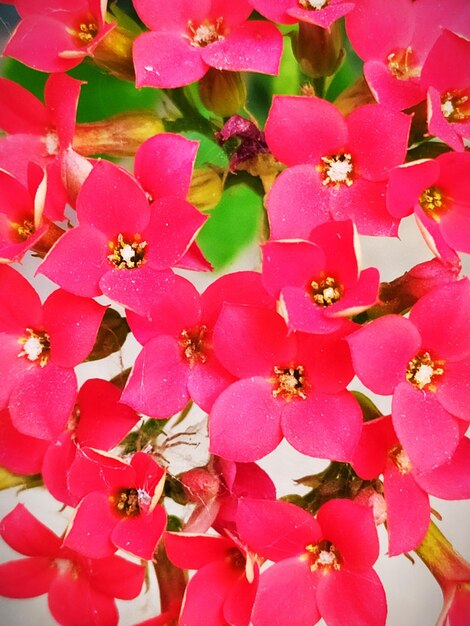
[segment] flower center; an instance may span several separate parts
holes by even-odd
[[[239,549],[234,547],[229,550],[227,558],[233,568],[237,570],[244,571],[246,566],[246,557]]]
[[[410,459],[406,453],[403,449],[401,445],[397,445],[389,451],[389,457],[402,475],[410,473],[413,467]]]
[[[206,347],[207,326],[203,325],[200,327],[196,327],[192,329],[182,331],[180,337],[179,344],[182,350],[182,354],[189,362],[192,368],[197,362],[206,363],[207,357],[204,351]]]
[[[451,123],[456,122],[461,122],[467,120],[470,116],[470,97],[462,91],[447,91],[441,98],[441,109],[443,114],[447,121]]]
[[[440,215],[446,212],[447,208],[445,201],[445,196],[442,190],[436,186],[430,186],[422,192],[419,198],[419,203],[425,213],[438,222],[440,221]]]
[[[140,507],[138,490],[134,488],[122,488],[117,491],[115,495],[110,498],[116,512],[123,517],[132,517],[140,514]]]
[[[214,23],[207,21],[207,20],[197,26],[190,20],[187,24],[191,46],[199,47],[205,47],[225,37],[222,33],[223,22],[223,18],[219,16]]]
[[[272,392],[273,396],[276,397],[281,396],[285,401],[290,401],[294,398],[299,398],[304,399],[307,397],[305,393],[305,384],[304,367],[300,365],[294,367],[284,368],[276,366],[274,368],[274,384],[275,386]]]
[[[410,46],[405,49],[402,49],[391,52],[387,57],[387,62],[390,73],[399,80],[408,80],[412,78],[419,77],[421,72],[421,68],[417,64],[416,58]]]
[[[330,306],[341,299],[343,288],[332,276],[326,276],[328,277],[315,281],[315,280],[311,282],[308,288],[314,303],[319,306],[326,307]]]
[[[35,232],[35,228],[33,220],[27,218],[21,223],[11,223],[12,228],[14,236],[21,242],[25,241]]]
[[[87,46],[91,43],[98,33],[99,28],[97,22],[92,18],[80,23],[75,33],[78,45]]]
[[[333,185],[337,187],[343,184],[350,187],[353,183],[352,173],[353,175],[353,166],[351,154],[347,153],[321,157],[322,163],[316,168],[320,173],[323,180],[322,185]]]
[[[50,339],[48,334],[44,331],[35,331],[27,327],[25,336],[19,339],[19,342],[22,346],[22,351],[17,355],[20,357],[26,357],[28,360],[33,362],[38,361],[41,367],[45,367],[50,355]]]
[[[300,7],[308,10],[320,10],[326,6],[327,6],[328,2],[328,0],[298,0],[298,3]]]
[[[142,265],[145,261],[145,249],[147,245],[147,241],[141,241],[141,237],[138,233],[134,235],[134,239],[125,239],[123,235],[119,234],[115,242],[112,241],[108,243],[108,247],[111,252],[107,257],[110,262],[118,269],[133,269]]]
[[[326,574],[330,569],[340,570],[342,559],[339,553],[333,544],[327,540],[323,540],[317,545],[310,544],[305,547],[307,553],[306,557],[309,563],[311,571],[321,570]]]
[[[433,361],[428,351],[421,354],[414,357],[408,364],[406,372],[406,378],[409,382],[420,390],[424,389],[427,391],[436,391],[435,378],[444,374],[444,369],[441,367],[445,362],[440,360]]]

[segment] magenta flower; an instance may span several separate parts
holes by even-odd
[[[410,117],[375,104],[358,107],[345,118],[333,104],[315,97],[275,96],[265,128],[266,140],[271,151],[277,159],[289,166],[276,180],[266,200],[272,239],[308,238],[313,227],[333,219],[339,220],[352,219],[361,234],[396,235],[397,223],[385,209],[385,190],[390,170],[404,161],[409,133]]]
[[[13,598],[29,598],[48,593],[48,605],[54,619],[63,626],[75,626],[79,624],[105,624],[111,626],[118,626],[118,612],[114,598],[129,600],[139,595],[144,581],[144,568],[140,565],[135,564],[116,556],[98,560],[86,558],[67,548],[61,546],[62,540],[33,516],[23,505],[19,504],[14,510],[4,517],[0,525],[0,534],[9,546],[28,557],[0,565],[0,595]]]
[[[379,274],[377,268],[369,268],[359,273],[354,241],[354,231],[352,222],[330,222],[317,227],[312,232],[308,241],[271,241],[263,246],[263,281],[266,289],[280,301],[280,306],[289,328],[312,333],[327,333],[336,331],[342,326],[346,318],[359,313],[371,306],[378,300]]]
[[[105,23],[106,0],[47,0],[39,2],[35,0],[16,0],[15,6],[22,19],[5,47],[4,55],[12,57],[33,68],[46,72],[65,72],[76,66],[87,56],[92,56],[95,48],[114,25]]]
[[[44,104],[26,89],[16,83],[5,78],[0,78],[0,128],[8,134],[0,139],[0,167],[14,175],[23,185],[28,186],[28,170],[30,161],[37,163],[47,174],[47,189],[44,212],[51,220],[61,220],[67,199],[67,193],[62,182],[60,156],[72,143],[75,127],[75,121],[81,83],[65,74],[56,74],[49,77],[46,83]]]
[[[409,319],[394,315],[388,315],[373,321],[347,337],[351,350],[355,371],[363,383],[375,393],[386,395],[393,394],[392,407],[392,419],[396,434],[417,472],[425,473],[450,461],[470,420],[470,405],[468,380],[470,364],[470,337],[468,331],[470,316],[470,282],[466,279],[431,290],[418,301],[411,310]]]
[[[321,27],[326,29],[330,27],[332,23],[345,15],[353,9],[355,5],[355,1],[345,0],[251,0],[252,4],[257,11],[264,16],[273,21],[286,24],[290,24],[298,22],[307,22]]]
[[[164,508],[158,504],[162,491],[166,473],[150,456],[142,452],[134,454],[129,464],[108,455],[103,455],[89,448],[82,448],[77,454],[69,472],[68,485],[71,493],[81,500],[65,536],[63,545],[91,558],[107,558],[119,548],[146,560],[151,560],[166,523],[166,514]]]
[[[24,435],[46,440],[54,439],[62,432],[74,405],[77,391],[77,383],[74,367],[83,361],[92,350],[105,308],[92,300],[74,296],[60,289],[53,292],[42,305],[39,297],[32,286],[16,270],[4,265],[0,265],[0,290],[3,295],[3,303],[0,314],[0,331],[2,338],[0,345],[0,374],[2,381],[0,392],[0,408],[8,406],[13,426]],[[10,294],[16,294],[13,301]]]
[[[470,154],[450,152],[441,155],[433,160],[423,160],[410,163],[392,170],[387,191],[387,208],[394,217],[401,218],[411,214],[413,210],[427,242],[435,253],[442,258],[452,257],[454,250],[470,253],[470,232],[468,227],[470,220],[470,191],[467,181],[470,174]]]
[[[260,21],[247,21],[253,9],[248,0],[240,0],[235,3],[225,0],[206,0],[196,3],[185,0],[135,0],[134,5],[140,18],[152,30],[139,36],[134,43],[133,51],[137,87],[148,86],[167,88],[183,86],[201,79],[211,67],[219,70],[238,71],[252,71],[277,75],[282,49],[282,35],[273,24]]]
[[[209,411],[214,401],[225,388],[235,380],[212,350],[212,334],[214,325],[225,300],[240,303],[274,303],[273,299],[263,289],[260,275],[254,272],[244,272],[227,275],[218,279],[201,296],[190,282],[181,277],[175,277],[171,290],[153,296],[155,303],[147,319],[128,313],[128,320],[135,336],[144,346],[135,363],[130,377],[122,396],[122,401],[137,410],[154,417],[168,417],[183,409],[190,397],[204,410]]]
[[[180,568],[198,570],[190,580],[186,589],[179,623],[188,626],[200,626],[202,615],[204,626],[224,626],[228,623],[234,626],[248,626],[258,583],[259,570],[255,557],[246,550],[240,542],[227,537],[198,535],[166,532],[164,536],[165,546],[168,556],[173,563]]]
[[[444,30],[430,51],[422,70],[422,85],[428,89],[428,128],[430,133],[436,136],[455,150],[460,151],[465,150],[464,138],[470,138],[470,79],[468,69],[470,62],[470,41],[449,31]]]
[[[339,499],[329,501],[320,508],[316,519],[307,512],[291,504],[283,502],[246,499],[239,504],[238,529],[242,538],[253,551],[275,563],[261,574],[252,616],[253,626],[280,626],[288,623],[294,626],[312,626],[322,617],[329,626],[343,626],[348,623],[357,626],[384,626],[387,612],[385,594],[379,578],[372,567],[379,555],[378,538],[371,511],[351,501]]]
[[[362,412],[353,395],[345,389],[352,376],[349,352],[341,333],[322,335],[289,334],[283,319],[270,308],[225,304],[215,328],[213,338],[215,353],[227,370],[240,379],[223,391],[212,407],[209,422],[210,448],[212,452],[226,459],[243,462],[250,462],[261,458],[276,448],[284,436],[294,448],[310,456],[347,461],[351,459],[362,428]]]
[[[193,206],[177,197],[158,198],[149,204],[146,194],[136,180],[126,171],[107,161],[102,160],[97,163],[85,181],[77,198],[76,208],[79,225],[65,233],[52,248],[37,270],[72,293],[92,297],[103,294],[143,315],[151,309],[153,290],[166,288],[173,283],[173,275],[169,268],[183,256],[205,219]]]
[[[414,550],[422,542],[429,527],[431,509],[428,494],[447,500],[464,499],[470,497],[470,441],[464,436],[449,463],[444,464],[428,472],[420,472],[415,469],[408,455],[401,445],[394,431],[390,416],[386,416],[365,423],[352,464],[359,476],[365,480],[371,480],[383,474],[384,480],[384,495],[386,503],[386,514],[390,556]]]

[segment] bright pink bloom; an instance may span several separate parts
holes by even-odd
[[[455,150],[464,151],[464,138],[470,139],[470,41],[446,30],[439,37],[430,51],[422,70],[421,80],[424,87],[428,89],[428,125],[429,133],[436,136]]]
[[[371,480],[383,474],[386,509],[387,529],[389,537],[389,548],[388,552],[390,556],[410,551],[422,543],[429,526],[431,509],[428,494],[448,500],[470,498],[470,440],[463,437],[450,462],[428,472],[420,472],[416,470],[406,452],[400,444],[394,431],[390,416],[386,416],[365,423],[352,464],[359,476],[365,480]]]
[[[248,552],[239,541],[227,537],[217,536],[191,535],[167,532],[164,536],[165,546],[169,558],[176,566],[186,569],[197,569],[196,573],[190,580],[186,589],[179,623],[188,626],[200,626],[202,620],[205,626],[224,626],[228,623],[234,626],[248,626],[258,583],[259,572],[257,563],[253,555]]]
[[[76,66],[87,56],[92,56],[95,48],[115,24],[105,24],[107,0],[40,0],[15,0],[15,6],[22,19],[4,50],[4,55],[12,57],[33,68],[47,72],[65,72]]]
[[[81,83],[65,74],[51,75],[46,83],[44,96],[45,100],[44,104],[27,90],[18,84],[5,78],[0,78],[0,128],[8,134],[0,139],[0,167],[14,175],[23,185],[28,186],[28,170],[30,161],[37,163],[47,172],[47,190],[44,213],[52,220],[63,220],[63,211],[68,196],[62,182],[60,157],[61,153],[71,145],[75,128],[76,113]]]
[[[0,565],[0,595],[13,598],[27,598],[34,597],[47,593],[49,608],[55,620],[63,626],[75,626],[79,624],[93,624],[111,626],[116,626],[118,622],[118,612],[114,598],[129,600],[139,595],[144,581],[144,567],[115,556],[99,560],[87,558],[67,548],[61,547],[62,540],[33,516],[23,505],[19,505],[3,519],[0,525],[0,533],[7,544],[28,557]]]
[[[151,309],[153,290],[166,288],[173,283],[173,274],[168,268],[178,262],[185,253],[205,219],[192,205],[177,197],[160,197],[149,204],[145,191],[127,171],[107,161],[98,161],[82,186],[77,199],[76,208],[79,225],[63,235],[50,251],[38,270],[72,293],[92,297],[103,294],[143,315]]]
[[[77,454],[69,473],[68,484],[71,493],[81,500],[65,536],[64,545],[86,556],[93,558],[104,558],[110,556],[119,548],[144,559],[151,560],[166,523],[166,513],[162,506],[158,504],[162,491],[166,473],[150,456],[142,452],[134,454],[129,465],[114,457],[102,455],[90,448],[82,448]]]
[[[466,279],[434,289],[420,299],[412,308],[408,319],[395,315],[388,315],[373,321],[347,337],[351,350],[355,371],[363,383],[375,393],[384,395],[393,394],[392,409],[393,425],[399,440],[418,472],[427,472],[450,461],[470,420],[470,403],[468,379],[470,368],[470,337],[468,330],[470,319],[470,281]]]
[[[246,499],[239,504],[238,529],[242,538],[253,551],[275,563],[261,574],[258,591],[253,608],[252,621],[254,626],[280,626],[288,623],[294,626],[312,626],[322,617],[329,626],[343,626],[348,623],[357,626],[384,626],[387,612],[385,594],[379,578],[372,567],[379,555],[378,538],[371,511],[351,501],[339,499],[329,501],[320,508],[316,520],[311,514],[289,503]]]
[[[387,207],[391,214],[399,219],[414,212],[427,242],[435,253],[442,258],[452,257],[453,250],[470,253],[470,187],[468,183],[470,175],[470,154],[449,152],[441,155],[433,160],[423,160],[406,164],[391,171],[387,194]]]
[[[136,361],[127,385],[122,396],[122,401],[139,411],[154,417],[168,417],[183,409],[190,397],[204,410],[209,411],[214,401],[225,388],[235,380],[212,350],[212,331],[224,302],[274,304],[274,300],[263,290],[260,274],[253,272],[244,272],[227,275],[218,279],[201,296],[190,282],[181,277],[176,277],[170,291],[153,295],[155,303],[147,319],[128,313],[128,319],[134,335],[144,346]]]
[[[355,51],[364,61],[364,74],[371,90],[379,103],[397,110],[402,110],[414,106],[426,97],[426,88],[421,81],[421,71],[429,51],[444,27],[466,36],[470,35],[469,21],[466,19],[468,7],[466,0],[449,0],[444,4],[430,0],[396,0],[392,2],[385,0],[356,0],[355,7],[346,17],[346,27],[348,36]]]
[[[350,0],[251,0],[252,4],[257,11],[264,16],[273,21],[286,24],[290,24],[298,22],[307,22],[321,27],[326,29],[330,27],[332,23],[345,15],[354,8],[355,2]]]
[[[134,5],[139,16],[152,31],[140,35],[136,40],[133,49],[137,87],[148,86],[167,88],[183,86],[201,79],[211,67],[221,70],[236,71],[252,71],[277,75],[282,49],[282,35],[273,24],[260,21],[247,21],[253,9],[248,0],[238,0],[235,4],[229,0],[202,0],[196,3],[185,0],[135,0]]]
[[[396,235],[397,223],[385,209],[385,190],[390,170],[403,162],[406,154],[410,120],[408,116],[388,110],[379,105],[372,104],[359,107],[344,117],[333,104],[316,97],[275,96],[265,128],[266,140],[271,151],[277,159],[289,166],[276,180],[266,200],[272,239],[308,238],[313,227],[333,219],[339,220],[352,219],[361,234]]]
[[[373,305],[377,301],[379,282],[379,274],[377,268],[368,268],[360,273],[354,243],[354,230],[352,222],[330,222],[316,227],[312,232],[308,241],[271,241],[263,246],[263,281],[266,289],[280,301],[280,306],[289,328],[306,332],[319,333],[327,333],[336,331],[342,326],[345,319],[361,312]]]
[[[74,296],[60,289],[53,292],[42,305],[39,297],[32,286],[16,271],[9,266],[0,265],[0,291],[2,295],[2,306],[0,310],[0,374],[2,381],[0,392],[0,407],[9,407],[13,426],[24,435],[46,440],[55,439],[62,431],[75,403],[77,382],[74,367],[83,361],[92,350],[105,308],[92,300]]]
[[[342,333],[323,335],[290,334],[282,318],[274,311],[268,308],[225,304],[215,328],[213,337],[214,349],[222,364],[239,380],[228,387],[213,404],[209,420],[210,448],[212,452],[227,459],[243,462],[256,461],[275,449],[284,436],[294,448],[309,456],[347,461],[352,457],[362,426],[362,412],[353,395],[344,389],[352,377],[350,356]]]

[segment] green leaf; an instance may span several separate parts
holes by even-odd
[[[205,256],[215,268],[219,268],[229,263],[246,247],[258,237],[263,210],[261,196],[246,184],[242,183],[231,186],[225,191],[219,204],[211,213],[209,218],[203,227],[198,238],[198,242]]]
[[[224,169],[228,167],[228,157],[223,149],[216,141],[197,131],[185,131],[180,133],[180,134],[189,139],[199,141],[200,143],[196,159],[195,167],[204,167],[210,164]]]

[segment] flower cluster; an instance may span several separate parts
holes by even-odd
[[[4,48],[6,77],[0,78],[0,373],[0,461],[9,485],[37,486],[53,496],[66,519],[62,536],[56,535],[20,502],[0,522],[0,537],[26,558],[0,564],[0,595],[18,599],[47,594],[50,613],[61,626],[119,623],[115,599],[130,600],[141,594],[144,579],[157,578],[161,613],[144,624],[199,626],[313,626],[322,618],[328,626],[386,626],[387,596],[374,566],[380,553],[377,526],[386,525],[389,557],[416,550],[442,586],[445,603],[439,625],[465,626],[469,607],[469,567],[432,524],[430,496],[448,500],[470,499],[470,280],[461,273],[462,255],[470,252],[470,40],[469,8],[463,0],[434,3],[429,0],[200,0],[133,0],[131,12],[103,0],[15,0],[19,21]],[[413,214],[432,258],[390,282],[382,282],[377,267],[361,267],[361,237],[397,237],[402,220]],[[323,472],[297,479],[302,491],[276,500],[275,478],[262,469],[263,460],[285,440],[299,457],[329,461]],[[120,354],[117,375],[87,376],[86,364]],[[256,259],[248,269],[229,264],[250,242]],[[94,112],[102,83],[110,86],[109,116]],[[368,394],[385,396],[385,414],[356,386],[356,376]],[[28,82],[29,71],[45,87],[42,99]],[[36,276],[52,285],[45,299],[39,296]],[[183,468],[171,456],[176,448],[185,448]],[[120,353],[125,341],[135,354],[127,363]],[[25,278],[21,263],[34,268],[35,279]]]

